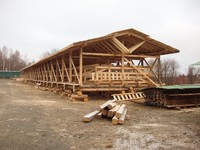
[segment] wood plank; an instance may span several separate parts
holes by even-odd
[[[115,103],[111,103],[109,104],[108,104],[107,108],[111,109],[115,107],[117,104]]]
[[[99,106],[99,112],[102,108],[103,109],[109,105],[111,103],[115,102],[117,100],[109,100],[103,104]]]
[[[121,117],[123,112],[126,107],[125,103],[124,105],[123,103],[117,111],[115,116],[118,118],[120,118]]]
[[[127,108],[125,108],[121,116],[118,121],[118,124],[124,124],[125,118],[126,120]]]
[[[97,53],[91,52],[93,53],[87,52],[83,52],[82,54],[86,56],[96,56],[111,57],[121,57],[121,54],[113,54],[109,53],[111,54],[105,53]],[[130,55],[124,54],[125,57],[136,58],[157,58],[160,56],[156,56],[144,55]]]
[[[118,123],[118,119],[115,115],[112,119],[112,123],[113,125],[117,125]]]
[[[83,122],[89,122],[100,112],[97,110],[94,111],[88,114],[83,117]]]
[[[83,58],[82,51],[83,51],[81,47],[80,53],[79,56],[80,54],[79,63],[79,79],[80,79],[79,83],[82,87],[83,78],[83,74],[82,76],[83,72]]]
[[[67,70],[67,69],[64,59],[62,59],[62,64],[63,62],[65,72],[67,76],[68,82],[70,82],[70,79],[69,74]]]
[[[72,51],[70,51],[69,54],[69,79],[70,79],[69,81],[71,84],[72,80],[72,60],[71,62],[72,56]]]
[[[52,70],[55,81],[57,82],[57,78],[55,72],[52,61],[51,64],[51,70]]]
[[[112,117],[116,114],[116,112],[120,107],[120,105],[116,105],[115,107],[108,111],[108,115],[107,116],[111,118]]]
[[[79,76],[74,63],[73,59],[71,57],[71,63],[74,71],[79,84],[80,84],[80,81]]]
[[[126,53],[130,53],[128,48],[121,43],[118,39],[114,37],[113,39],[112,37],[112,40],[117,47],[118,47],[121,52]]]
[[[131,53],[137,49],[145,43],[145,41],[141,41],[143,42],[138,43],[135,45],[133,45],[133,46],[129,48],[130,53]]]

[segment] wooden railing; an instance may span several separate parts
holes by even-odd
[[[96,73],[92,73],[92,79],[90,80],[95,81],[104,81],[119,80],[136,80],[138,78],[143,78],[143,75],[139,73],[131,72],[124,72],[126,73],[118,72],[94,72]],[[145,74],[148,75],[148,73]]]

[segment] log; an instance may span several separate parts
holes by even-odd
[[[124,124],[124,122],[126,118],[127,108],[125,108],[121,116],[118,121],[118,124]]]
[[[114,108],[117,104],[115,103],[110,103],[110,105],[109,103],[107,107],[110,109]]]
[[[126,106],[125,104],[122,104],[118,110],[117,111],[115,116],[118,118],[120,118],[121,117],[124,110]]]
[[[115,115],[112,119],[112,124],[117,125],[118,123],[118,119]]]
[[[108,111],[108,115],[107,116],[111,118],[115,115],[116,111],[120,108],[120,105],[116,105],[115,107]]]
[[[88,114],[83,117],[83,122],[89,122],[100,112],[97,110],[94,111]]]
[[[115,102],[117,100],[109,100],[103,104],[99,106],[99,112],[102,108],[103,109],[109,105],[111,103]]]

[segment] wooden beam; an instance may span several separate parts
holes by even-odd
[[[53,73],[55,81],[57,82],[57,80],[55,72],[52,61],[51,64],[51,69]]]
[[[82,55],[83,51],[81,47],[80,53],[79,64],[79,79],[80,79],[79,83],[82,87],[83,77],[83,53]]]
[[[64,66],[64,69],[67,76],[68,82],[70,82],[70,79],[69,74],[67,70],[66,65],[63,57],[62,62]]]
[[[84,122],[89,122],[100,112],[97,110],[94,111],[84,116],[83,119]]]
[[[158,64],[157,62],[158,74],[158,82],[162,84],[162,83],[160,79],[161,74],[160,76],[161,72],[160,68],[161,64],[160,58],[161,57],[157,58]]]
[[[47,68],[49,73],[50,79],[50,81],[53,81],[52,72],[50,69],[49,64],[51,62],[47,63]]]
[[[69,54],[69,81],[71,84],[72,80],[72,61],[71,63],[72,55],[72,51],[70,51]]]
[[[61,82],[63,82],[62,73],[61,68],[60,70],[60,65],[58,61],[58,59],[56,59],[56,62],[59,74],[60,74]]]
[[[135,45],[133,45],[133,46],[129,48],[130,53],[131,53],[137,49],[145,43],[145,41],[143,41]]]
[[[120,108],[120,105],[116,105],[115,107],[108,111],[108,115],[106,116],[110,117],[113,117],[118,109]]]
[[[99,111],[102,109],[106,108],[109,104],[115,102],[117,100],[109,100],[103,104],[99,106]]]
[[[117,125],[118,124],[118,120],[119,120],[115,115],[112,119],[112,123],[113,125]]]
[[[114,37],[115,38],[112,38],[113,43],[118,47],[121,52],[126,53],[130,53],[128,48],[121,43],[118,39]]]
[[[118,121],[118,124],[124,124],[125,118],[126,120],[127,108],[125,108],[121,116]]]
[[[64,66],[64,60],[63,62],[64,58],[64,55],[63,55],[61,60],[62,66],[62,74],[61,79],[63,83],[64,81],[64,72],[65,74],[64,69],[65,69]]]
[[[121,54],[113,54],[109,53],[111,54],[105,53],[96,53],[84,52],[81,54],[88,56],[97,56],[112,57],[116,57],[114,56],[118,57],[121,57]],[[128,55],[124,54],[125,57],[136,58],[157,58],[160,56],[155,56],[141,55]]]
[[[122,52],[121,57],[121,61],[122,65],[121,66],[122,77],[121,81],[122,79],[122,85],[124,85],[124,81],[123,83],[124,79],[124,54]]]
[[[122,115],[124,110],[125,110],[126,106],[125,103],[124,105],[123,103],[117,111],[115,116],[119,119]]]
[[[72,65],[74,71],[79,84],[80,84],[80,81],[79,76],[74,63],[72,57],[70,57],[70,61]]]

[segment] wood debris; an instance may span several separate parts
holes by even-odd
[[[104,118],[110,118],[112,120],[112,124],[116,125],[119,124],[124,124],[124,122],[127,116],[127,108],[125,104],[118,104],[117,105],[116,100],[108,100],[108,101],[99,106],[98,110],[96,110],[88,114],[83,117],[83,122],[90,122],[94,117],[95,119],[95,117],[99,119]]]

